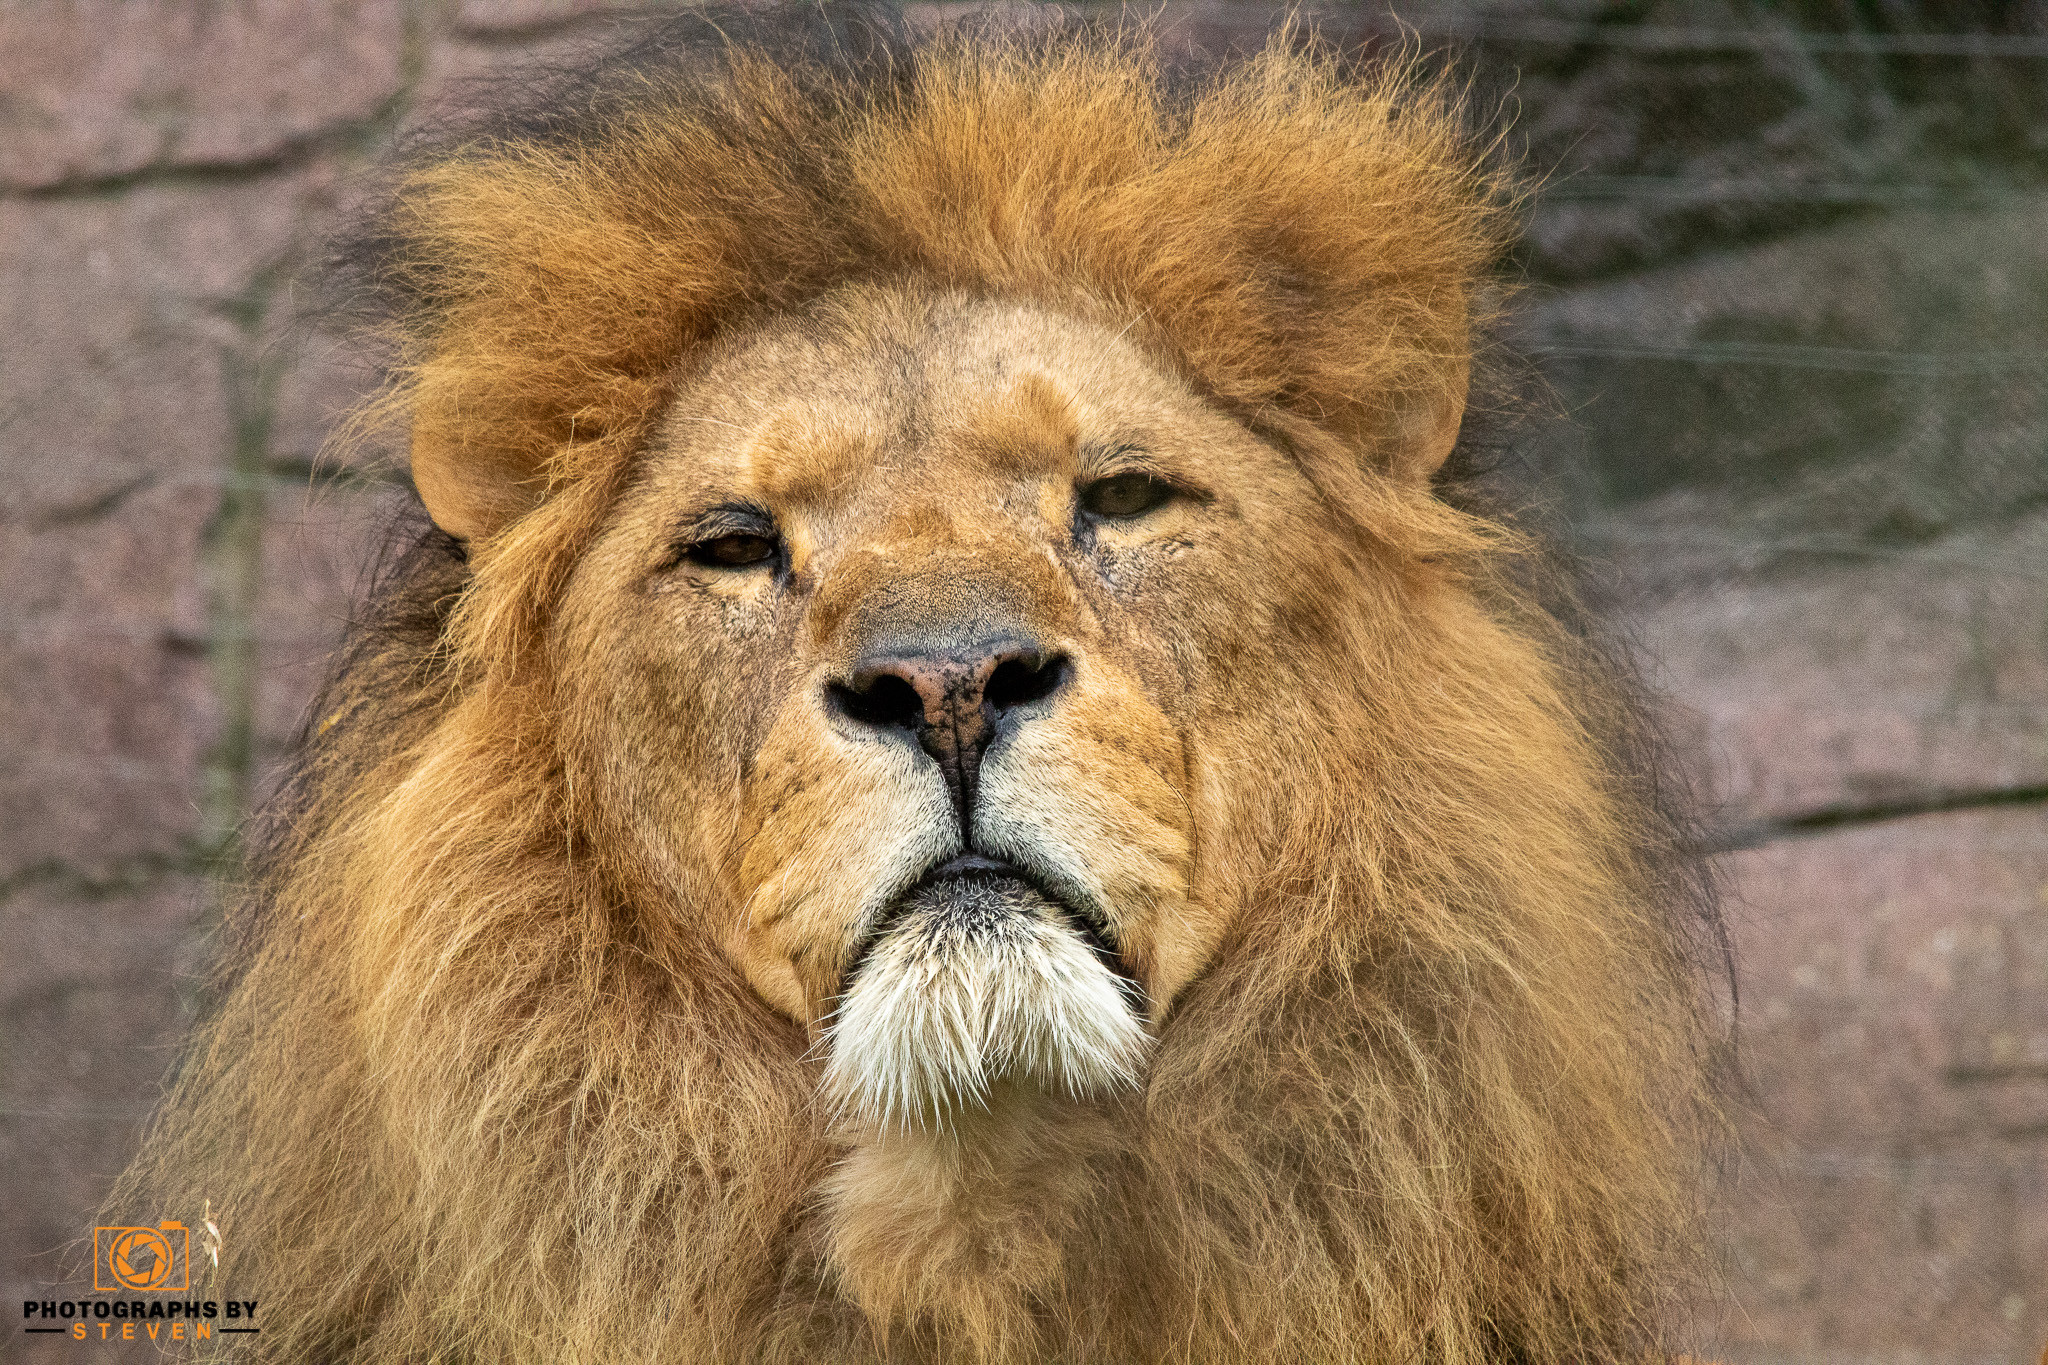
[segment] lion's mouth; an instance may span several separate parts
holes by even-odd
[[[1131,1009],[1143,1013],[1146,997],[1141,983],[1124,955],[1111,928],[1094,909],[1077,907],[1055,893],[1030,871],[1010,861],[977,852],[965,852],[930,867],[874,921],[856,945],[840,983],[842,993],[850,990],[878,944],[899,927],[914,905],[938,902],[958,917],[984,917],[991,900],[989,896],[947,897],[942,888],[947,882],[968,882],[995,893],[995,900],[1021,907],[1030,900],[1055,906],[1067,929],[1081,941],[1119,984]]]

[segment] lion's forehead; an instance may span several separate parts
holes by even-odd
[[[829,514],[877,493],[894,500],[905,486],[944,478],[949,502],[976,495],[974,480],[985,480],[990,492],[1016,480],[1070,475],[1083,444],[1138,443],[1151,434],[1211,418],[1198,399],[1112,327],[1033,306],[951,296],[933,298],[908,289],[846,291],[806,314],[790,316],[729,341],[720,355],[683,384],[651,453],[677,482],[743,489],[779,507]]]

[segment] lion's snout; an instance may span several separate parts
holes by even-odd
[[[826,690],[827,706],[842,722],[866,731],[909,738],[939,766],[954,811],[968,844],[979,799],[981,766],[987,750],[1004,735],[1054,704],[1074,672],[1069,655],[1043,646],[1022,629],[1001,623],[992,629],[955,631],[952,639],[885,637],[865,651],[842,681],[830,682]]]
[[[987,517],[976,527],[923,500],[899,518],[838,532],[850,545],[809,562],[817,586],[798,635],[807,653],[802,681],[789,687],[737,793],[743,807],[737,835],[746,851],[737,871],[746,907],[731,941],[733,953],[766,999],[814,1030],[856,991],[854,963],[868,960],[908,895],[949,861],[977,860],[1012,869],[1053,905],[1051,952],[1090,967],[1051,974],[1120,1001],[1127,986],[1140,1024],[1151,1026],[1211,946],[1186,933],[1192,839],[1190,803],[1175,781],[1189,770],[1175,722],[1139,675],[1143,641],[1109,633],[1042,522],[1023,516]]]
[[[1020,865],[981,848],[975,831],[1007,798],[1000,781],[984,794],[983,769],[992,749],[1054,719],[1072,694],[1077,665],[1070,650],[1048,646],[1020,611],[990,610],[990,594],[960,593],[957,579],[936,595],[886,579],[872,587],[870,609],[856,614],[852,661],[825,686],[825,706],[840,731],[897,744],[939,769],[964,851],[937,863],[876,919],[854,950],[830,1024],[826,1086],[844,1118],[867,1128],[943,1124],[962,1107],[986,1104],[992,1087],[1014,1084],[1083,1098],[1130,1084],[1147,1043],[1141,995],[1092,904],[1069,904]]]

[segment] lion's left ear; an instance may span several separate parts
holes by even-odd
[[[411,476],[433,524],[453,537],[472,544],[491,535],[537,505],[544,493],[545,471],[531,466],[516,451],[481,452],[466,448],[452,433],[435,430],[441,424],[416,421],[411,453]]]
[[[1393,413],[1384,438],[1389,473],[1406,482],[1425,485],[1448,458],[1456,444],[1461,428],[1469,388],[1470,362],[1460,356],[1450,367],[1439,384],[1409,395]]]

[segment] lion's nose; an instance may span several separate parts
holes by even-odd
[[[971,828],[983,755],[1023,709],[1052,697],[1065,685],[1073,669],[1069,658],[1010,635],[952,650],[911,654],[875,653],[858,661],[846,682],[829,684],[828,696],[835,711],[862,726],[910,734],[939,765],[964,831]]]

